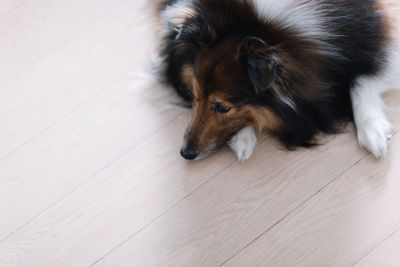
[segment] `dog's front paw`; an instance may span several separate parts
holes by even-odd
[[[386,156],[388,144],[391,140],[391,126],[390,122],[388,122],[386,118],[374,119],[371,118],[362,122],[361,125],[357,125],[357,132],[359,144],[363,147],[369,151],[377,158],[381,158]]]
[[[236,155],[239,161],[243,162],[249,159],[252,155],[254,151],[257,144],[257,139],[256,134],[253,127],[246,127],[241,130],[234,136],[232,138],[228,143],[228,144],[233,151]]]

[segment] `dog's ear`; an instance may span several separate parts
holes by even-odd
[[[257,92],[265,92],[271,89],[271,87],[277,76],[280,68],[283,67],[283,63],[279,58],[274,48],[262,40],[256,37],[246,37],[242,43],[240,47],[240,56],[242,63],[246,65],[248,70],[249,76]]]
[[[217,37],[216,31],[212,24],[212,23],[207,14],[192,3],[188,1],[182,1],[167,7],[162,14],[163,19],[169,24],[176,33],[176,39],[178,40],[192,43],[196,45],[210,46],[216,41]]]

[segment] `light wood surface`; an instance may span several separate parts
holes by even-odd
[[[400,133],[396,132],[387,159],[375,160],[357,145],[353,127],[349,125],[342,134],[324,137],[323,145],[311,150],[285,151],[272,139],[262,136],[254,157],[242,165],[226,147],[204,162],[187,162],[180,158],[179,151],[184,131],[191,113],[175,104],[180,101],[170,90],[157,83],[151,73],[151,60],[157,38],[154,30],[156,26],[147,1],[109,0],[88,1],[36,0],[29,1],[3,0],[0,4],[0,180],[0,266],[311,266],[400,266],[399,250],[400,246]],[[391,107],[389,113],[396,128],[400,125],[400,93],[391,93],[385,96]]]
[[[399,265],[400,259],[400,255],[399,251],[400,245],[400,225],[399,228],[394,231],[393,230],[393,234],[389,235],[387,239],[383,240],[381,244],[374,250],[369,253],[359,262],[353,266],[360,267],[373,267],[377,266],[396,267]]]

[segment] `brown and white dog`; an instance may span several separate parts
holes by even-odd
[[[163,3],[161,14],[164,24],[162,49],[163,73],[167,82],[173,86],[181,97],[191,103],[193,108],[193,118],[187,130],[181,153],[184,158],[190,160],[203,159],[227,142],[242,162],[251,156],[257,143],[256,131],[267,131],[275,136],[289,149],[313,146],[318,132],[335,133],[343,121],[354,120],[357,129],[359,143],[377,157],[385,156],[392,126],[386,117],[384,104],[380,97],[383,92],[400,86],[400,42],[394,37],[396,32],[383,2],[374,0],[170,0]]]

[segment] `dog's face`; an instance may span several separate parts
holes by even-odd
[[[181,153],[184,158],[192,160],[205,158],[211,153],[225,144],[233,135],[246,126],[252,126],[261,130],[268,129],[273,131],[278,125],[278,119],[268,107],[257,104],[257,98],[269,96],[261,95],[255,87],[260,86],[265,88],[271,85],[280,63],[272,49],[259,39],[253,38],[240,39],[233,38],[209,47],[202,47],[196,57],[193,64],[187,64],[182,67],[181,76],[183,81],[193,94],[193,113],[192,120],[186,132]]]
[[[340,35],[332,39],[332,43],[324,38],[319,41],[312,35],[307,37],[304,32],[270,18],[266,19],[261,15],[253,1],[205,0],[188,1],[178,0],[165,0],[162,16],[165,26],[165,40],[162,51],[165,65],[165,77],[182,98],[193,103],[193,118],[186,132],[182,154],[187,159],[201,159],[225,143],[244,127],[251,126],[259,130],[270,130],[287,148],[292,149],[300,146],[307,147],[315,144],[314,135],[320,131],[328,133],[337,131],[337,121],[351,118],[352,114],[351,103],[348,91],[353,75],[365,67],[356,65],[358,70],[353,70],[353,65],[348,63],[347,52],[342,55],[342,49],[351,43],[342,43]],[[361,57],[355,61],[365,62]]]
[[[278,45],[278,41],[289,34],[278,28],[263,28],[257,33],[252,29],[261,26],[250,6],[242,8],[235,5],[245,5],[241,2],[221,2],[224,15],[228,14],[229,18],[214,11],[209,5],[208,1],[202,2],[202,7],[194,6],[183,0],[167,8],[163,15],[171,28],[165,52],[168,58],[169,66],[167,75],[182,96],[186,99],[192,99],[193,113],[192,120],[186,132],[181,153],[185,159],[203,159],[215,150],[223,145],[234,135],[244,127],[251,126],[258,130],[268,130],[275,133],[282,131],[284,121],[282,114],[296,114],[295,95],[289,89],[290,73],[302,73],[301,67],[294,65],[290,57],[283,48]],[[246,25],[253,25],[244,29],[241,23],[234,18],[239,16],[247,21]],[[261,32],[268,37],[269,43],[255,36]],[[296,39],[286,43],[296,43],[296,49],[304,46]],[[237,6],[232,11],[227,9]]]

